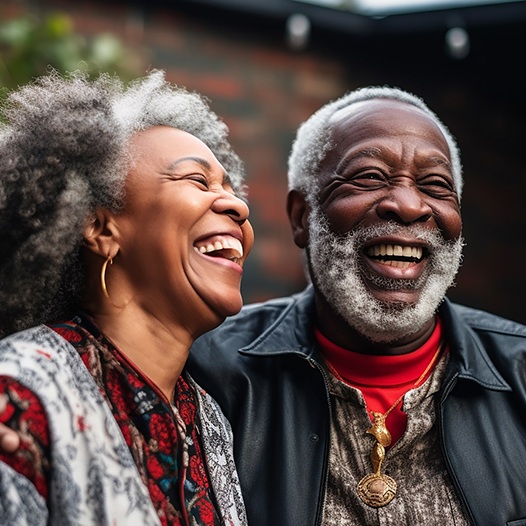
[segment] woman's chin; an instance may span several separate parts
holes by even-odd
[[[222,296],[215,296],[212,298],[208,298],[207,302],[209,307],[217,317],[217,322],[216,326],[220,325],[226,318],[238,314],[244,304],[240,293],[235,294],[226,294]]]
[[[243,305],[243,300],[240,294],[237,298],[233,298],[230,302],[224,304],[222,312],[225,319],[230,316],[232,316],[240,312]]]

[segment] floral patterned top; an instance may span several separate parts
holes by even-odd
[[[177,381],[175,395],[175,406],[184,423],[184,434],[180,435],[170,402],[85,316],[78,316],[70,321],[49,325],[53,330],[75,348],[108,405],[126,443],[162,525],[167,526],[191,525],[214,526],[237,523],[222,518],[217,501],[224,498],[222,491],[215,492],[211,483],[201,433],[197,386],[183,374]],[[31,481],[43,499],[48,499],[51,464],[51,455],[49,423],[39,398],[21,382],[7,376],[0,376],[0,420],[19,430],[22,438],[22,445],[17,455],[0,454],[0,459]],[[183,466],[181,437],[185,439],[188,456],[187,468]],[[86,425],[80,417],[77,423],[78,429],[84,432]]]

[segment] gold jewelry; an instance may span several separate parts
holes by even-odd
[[[111,298],[109,294],[107,289],[105,277],[106,275],[106,271],[108,263],[111,265],[113,264],[113,259],[108,255],[105,261],[102,266],[101,271],[100,278],[102,291],[105,297],[109,300],[111,304],[117,308],[124,308],[124,306],[119,306],[114,303]]]
[[[106,270],[108,263],[112,264],[113,263],[112,259],[108,254],[108,256],[102,266],[100,275],[101,287],[104,295],[111,303],[111,299],[108,293],[106,285],[105,278]]]
[[[385,457],[385,448],[391,444],[391,435],[386,426],[386,420],[388,416],[392,411],[398,405],[409,390],[419,387],[421,383],[436,362],[441,353],[443,346],[443,341],[438,346],[437,350],[423,372],[411,387],[401,395],[385,413],[371,412],[373,419],[371,427],[365,433],[373,435],[376,440],[370,455],[373,471],[373,473],[367,475],[360,480],[357,486],[357,491],[358,495],[363,502],[369,506],[376,508],[385,506],[395,497],[397,489],[397,484],[392,478],[385,474],[381,473],[381,467]],[[334,376],[344,383],[346,383],[331,363],[326,359],[327,366]]]
[[[385,457],[385,448],[391,444],[391,436],[386,426],[386,419],[393,409],[398,405],[405,395],[407,391],[405,391],[384,414],[377,412],[371,412],[374,419],[371,427],[367,429],[366,433],[373,435],[376,440],[370,455],[373,471],[373,473],[367,475],[361,479],[357,486],[358,495],[363,502],[369,506],[376,508],[385,506],[395,497],[397,489],[397,484],[392,478],[385,474],[381,473],[381,467]],[[443,345],[441,341],[437,350],[426,368],[413,385],[412,389],[419,387],[421,383],[436,362],[442,350]]]

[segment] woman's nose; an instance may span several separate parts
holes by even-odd
[[[223,190],[220,196],[214,201],[213,208],[215,212],[228,215],[235,221],[241,225],[249,218],[249,208],[246,202],[239,197],[226,190]]]

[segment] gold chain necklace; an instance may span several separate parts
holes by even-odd
[[[360,480],[357,486],[357,493],[361,500],[370,507],[377,508],[387,505],[395,497],[397,489],[397,484],[392,478],[381,472],[382,464],[385,458],[385,448],[389,446],[391,442],[391,436],[386,426],[386,419],[393,409],[398,405],[409,390],[417,388],[424,379],[436,362],[441,353],[443,346],[442,341],[438,346],[437,350],[423,372],[410,388],[401,395],[385,413],[371,412],[374,419],[371,427],[367,429],[366,433],[371,434],[376,440],[370,455],[373,471],[374,472],[367,475]],[[327,365],[333,374],[341,381],[345,382],[338,373],[332,364],[326,360]]]

